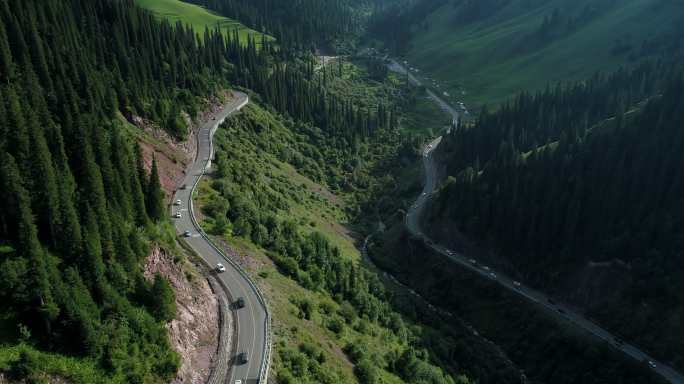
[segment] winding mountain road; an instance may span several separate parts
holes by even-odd
[[[189,231],[190,236],[185,239],[190,247],[210,265],[215,266],[219,263],[225,264],[226,272],[216,273],[216,277],[224,283],[232,297],[232,314],[234,318],[237,351],[233,351],[233,357],[230,361],[231,366],[226,382],[232,384],[239,380],[244,384],[253,383],[266,384],[270,362],[270,319],[266,303],[258,289],[244,271],[218,248],[202,230],[194,216],[192,204],[192,196],[196,186],[206,170],[210,168],[213,155],[213,134],[221,123],[232,114],[248,104],[250,98],[244,93],[234,92],[233,99],[201,126],[198,135],[198,146],[197,157],[186,176],[183,187],[176,191],[173,202],[180,201],[180,205],[173,205],[172,210],[173,214],[180,212],[181,218],[173,218],[177,233],[183,234]],[[244,363],[238,361],[237,355],[243,352],[247,353],[248,361]],[[245,304],[243,308],[236,308],[235,302],[242,297]]]
[[[581,315],[568,306],[555,301],[543,293],[528,287],[499,272],[493,270],[474,259],[449,249],[432,241],[420,228],[420,218],[428,202],[433,195],[437,185],[437,171],[432,154],[442,140],[440,136],[425,146],[421,157],[424,165],[425,182],[423,191],[407,212],[405,221],[408,229],[413,235],[421,238],[430,248],[478,275],[496,282],[501,286],[521,296],[573,325],[606,342],[614,348],[628,356],[645,363],[653,370],[672,383],[677,384],[684,384],[684,376],[666,364],[657,361],[646,353],[635,346],[624,342],[606,330]],[[459,112],[427,88],[428,95],[444,110],[452,116],[454,128],[458,125]],[[412,75],[396,61],[392,61],[389,68],[396,72],[407,74],[410,82],[416,85],[422,85],[420,81]]]

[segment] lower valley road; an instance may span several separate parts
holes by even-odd
[[[544,309],[565,320],[569,323],[608,343],[614,348],[628,356],[646,364],[653,370],[672,383],[679,384],[684,384],[684,376],[665,363],[659,362],[645,352],[633,345],[628,344],[566,305],[555,301],[550,297],[480,263],[476,260],[454,251],[436,243],[423,232],[420,227],[420,219],[425,207],[435,192],[437,185],[437,168],[434,161],[433,152],[440,144],[442,137],[438,137],[426,145],[423,150],[421,158],[423,162],[425,178],[424,188],[417,199],[407,212],[405,221],[408,230],[414,235],[422,239],[430,248],[478,275],[496,282],[504,288],[514,292]],[[459,115],[458,111],[428,89],[428,96],[432,99],[444,110],[452,116],[453,122],[452,127],[456,127],[459,122]],[[418,86],[422,83],[396,61],[392,61],[389,67],[396,72],[407,74],[410,82]]]
[[[248,104],[249,98],[245,93],[233,92],[233,97],[221,110],[211,116],[200,128],[197,139],[198,144],[197,157],[187,173],[184,183],[176,192],[173,201],[172,214],[177,232],[184,236],[190,247],[211,266],[215,266],[214,273],[228,289],[231,301],[230,307],[234,318],[236,340],[234,344],[238,350],[233,351],[229,364],[231,365],[226,382],[232,384],[236,383],[249,384],[255,383],[266,384],[270,362],[270,317],[266,303],[258,288],[240,266],[221,251],[203,231],[195,219],[192,204],[192,196],[196,186],[211,164],[213,156],[213,134],[221,123],[232,114]]]

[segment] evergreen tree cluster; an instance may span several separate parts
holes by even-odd
[[[203,41],[186,27],[160,22],[128,0],[11,0],[0,2],[0,193],[4,201],[0,216],[0,306],[5,324],[38,349],[90,358],[119,382],[151,382],[172,379],[179,364],[177,355],[170,348],[163,323],[174,316],[173,292],[162,278],[150,283],[143,278],[140,263],[148,253],[148,229],[167,214],[155,162],[149,175],[143,168],[140,152],[116,115],[120,112],[151,118],[179,137],[186,137],[184,123],[178,124],[181,111],[196,112],[200,97],[215,91],[229,66],[225,59],[226,47],[219,33],[207,31]]]
[[[381,103],[375,106],[364,105],[354,100],[331,93],[328,88],[329,83],[335,72],[334,68],[326,69],[319,75],[315,70],[315,61],[309,56],[301,56],[276,49],[269,43],[262,41],[262,48],[258,50],[256,41],[250,40],[247,45],[240,44],[236,31],[234,37],[228,40],[226,57],[231,63],[235,63],[230,79],[232,83],[251,89],[279,112],[296,120],[316,126],[332,137],[344,138],[349,142],[356,140],[366,140],[374,135],[380,130],[397,128],[397,117],[391,108]]]
[[[455,175],[468,166],[481,167],[503,151],[510,151],[523,153],[563,138],[567,140],[579,140],[591,127],[605,119],[623,114],[636,104],[647,100],[660,92],[677,71],[672,65],[665,62],[661,63],[646,63],[632,70],[619,70],[609,75],[597,74],[586,81],[550,87],[543,91],[532,94],[523,91],[513,101],[504,104],[494,113],[490,113],[486,106],[482,108],[479,118],[473,126],[462,126],[446,137],[443,156],[448,168],[448,174]]]
[[[348,40],[352,37],[358,35],[362,27],[361,15],[358,11],[358,7],[379,0],[299,0],[286,2],[279,0],[190,0],[192,2],[212,10],[227,17],[235,19],[252,28],[274,36],[282,45],[296,50],[305,49],[314,49],[318,46],[331,47],[339,40]]]
[[[547,288],[559,288],[567,278],[592,262],[619,262],[628,266],[629,283],[612,297],[598,306],[606,322],[623,334],[646,343],[662,357],[682,363],[684,347],[675,335],[684,335],[684,329],[676,318],[683,309],[684,297],[679,283],[684,276],[684,178],[680,175],[684,161],[684,83],[678,70],[650,65],[629,73],[620,72],[599,81],[599,77],[584,83],[531,96],[524,95],[495,113],[484,112],[475,126],[456,130],[447,138],[442,156],[447,159],[449,177],[430,213],[432,220],[449,220],[470,237],[504,255],[531,284]]]

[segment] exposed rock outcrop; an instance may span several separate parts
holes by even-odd
[[[176,318],[167,324],[170,341],[173,347],[181,355],[181,366],[172,384],[203,383],[207,380],[212,362],[216,354],[218,338],[218,305],[217,300],[206,279],[196,273],[193,267],[183,260],[175,262],[174,258],[162,249],[155,246],[146,260],[144,268],[145,276],[150,280],[157,272],[168,279],[175,291],[177,311]]]

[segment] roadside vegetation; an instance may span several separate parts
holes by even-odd
[[[455,316],[432,319],[442,337],[433,339],[437,358],[467,361],[464,371],[467,376],[480,383],[504,383],[519,384],[523,379],[528,383],[586,383],[663,384],[668,382],[654,372],[643,362],[638,362],[614,350],[610,344],[598,341],[560,318],[541,310],[535,305],[515,294],[502,289],[499,285],[456,264],[444,260],[444,256],[436,253],[405,231],[402,224],[398,223],[376,239],[371,249],[371,256],[376,263],[422,295]],[[444,334],[453,336],[455,340],[444,338]]]
[[[4,200],[0,218],[0,372],[9,379],[43,382],[51,378],[77,383],[133,383],[166,382],[173,379],[181,362],[171,346],[165,325],[175,315],[174,294],[168,282],[160,277],[147,281],[140,266],[156,244],[173,253],[175,234],[167,219],[167,210],[156,161],[143,159],[139,142],[144,134],[132,122],[160,127],[160,135],[183,141],[188,133],[188,122],[206,107],[206,100],[227,85],[225,74],[230,65],[224,60],[214,60],[210,52],[226,52],[225,42],[210,30],[202,43],[192,30],[157,19],[130,1],[91,0],[11,1],[0,3],[0,191]]]
[[[677,223],[684,219],[681,208],[682,184],[675,175],[683,164],[678,152],[682,145],[682,84],[679,64],[645,65],[632,72],[622,72],[532,96],[522,95],[513,103],[504,105],[497,113],[483,112],[475,126],[461,129],[446,137],[439,149],[439,159],[446,167],[447,178],[427,217],[431,227],[447,229],[433,231],[437,239],[449,242],[456,238],[452,232],[459,231],[500,257],[500,264],[532,285],[566,298],[581,306],[610,329],[643,347],[658,358],[683,367],[684,349],[676,336],[683,331],[677,320],[684,300],[676,286],[683,273],[678,261],[682,233]],[[592,285],[575,284],[587,278],[592,278]]]
[[[320,176],[337,167],[333,160],[316,156],[306,133],[310,127],[278,116],[256,105],[250,105],[236,118],[228,120],[217,133],[217,157],[212,177],[200,185],[198,204],[204,216],[202,225],[221,242],[228,241],[231,247],[251,255],[247,267],[263,288],[272,306],[276,327],[274,375],[282,382],[338,383],[343,382],[380,383],[467,383],[464,377],[452,377],[436,366],[421,341],[422,327],[403,317],[392,309],[391,298],[376,275],[365,268],[354,245],[357,240],[343,225],[349,220],[345,202],[328,190]]]

